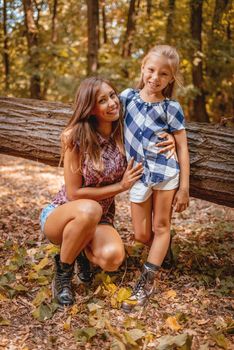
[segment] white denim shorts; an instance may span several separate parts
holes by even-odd
[[[161,182],[155,185],[149,186],[148,187],[144,185],[141,181],[137,181],[132,187],[130,190],[129,195],[129,200],[132,202],[137,203],[141,203],[146,201],[152,194],[154,190],[171,190],[175,189],[179,187],[179,174],[177,174],[177,175],[170,179],[166,181]]]

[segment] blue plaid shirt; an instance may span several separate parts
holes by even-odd
[[[139,94],[139,90],[134,90],[129,88],[123,91],[120,95],[120,99],[123,105],[125,114],[124,130],[126,155],[128,162],[133,156],[135,165],[140,162],[143,164],[144,170],[141,180],[146,186],[161,183],[160,182],[168,180],[179,173],[179,164],[176,156],[174,156],[169,159],[166,158],[167,153],[158,154],[159,148],[154,145],[163,140],[158,137],[163,132],[172,133],[179,130],[185,129],[184,119],[184,115],[180,105],[177,101],[166,99],[160,102],[151,103],[143,101]]]

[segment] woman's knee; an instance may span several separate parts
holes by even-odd
[[[92,224],[97,225],[101,219],[103,211],[101,205],[97,202],[93,200],[85,200],[81,203],[80,201],[75,210],[75,217],[74,219],[78,221],[82,221],[83,223],[87,223],[90,227]]]
[[[108,245],[104,247],[103,248],[100,253],[100,266],[103,270],[108,271],[114,271],[118,269],[118,268],[122,263],[125,257],[125,253],[124,248],[123,246],[118,246]]]

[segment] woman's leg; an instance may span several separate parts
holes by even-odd
[[[48,239],[53,243],[61,246],[60,255],[60,260],[64,263],[72,264],[79,253],[91,241],[96,230],[97,225],[101,218],[102,214],[102,208],[96,201],[82,199],[63,204],[55,209],[48,217],[44,227],[44,231]]]
[[[92,240],[88,246],[85,250],[86,255],[91,262],[99,266],[106,271],[114,271],[118,269],[125,257],[124,245],[120,236],[116,229],[110,225],[106,224],[101,224],[97,226],[94,236]]]
[[[48,217],[45,223],[44,230],[47,237],[52,243],[60,245],[60,256],[59,254],[55,256],[55,275],[52,284],[52,289],[53,295],[61,305],[70,305],[74,303],[74,298],[72,288],[72,279],[75,259],[80,252],[92,239],[96,229],[97,225],[101,218],[102,214],[102,208],[97,202],[90,200],[78,200],[67,203],[56,208]]]
[[[131,214],[134,232],[135,238],[138,241],[145,244],[149,244],[151,242],[152,236],[152,196],[150,196],[146,201],[141,203],[137,203],[131,202]]]
[[[147,261],[155,265],[161,266],[162,263],[166,255],[168,248],[170,240],[170,227],[171,221],[172,205],[173,199],[177,189],[172,190],[158,190],[153,192],[153,218],[154,236],[151,247],[149,253]]]

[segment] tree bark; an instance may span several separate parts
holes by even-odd
[[[88,75],[92,74],[97,72],[98,68],[98,59],[99,37],[99,1],[97,0],[87,0],[88,18],[88,42],[87,67]]]
[[[168,3],[168,15],[167,19],[166,34],[166,42],[167,44],[171,44],[171,40],[173,36],[174,30],[173,26],[175,14],[174,15],[175,9],[175,0],[169,0]]]
[[[25,19],[26,32],[28,45],[28,51],[32,73],[30,80],[30,94],[31,98],[41,99],[41,85],[40,87],[41,82],[39,68],[40,70],[40,64],[38,48],[38,28],[33,16],[33,4],[31,0],[23,0]]]
[[[191,0],[190,2],[191,12],[191,35],[194,42],[192,56],[193,63],[192,70],[193,86],[199,91],[193,101],[193,108],[192,119],[201,122],[209,122],[209,118],[206,110],[205,97],[205,93],[203,85],[203,73],[202,50],[202,10],[203,0],[199,0],[195,1]]]
[[[57,12],[58,0],[54,0],[53,4],[52,13],[52,21],[51,36],[51,40],[54,45],[57,41],[57,28],[58,24],[57,17]]]
[[[151,15],[152,5],[152,0],[147,0],[147,15],[149,19]]]
[[[8,42],[7,23],[7,2],[8,1],[4,0],[3,7],[3,23],[4,41],[3,60],[4,64],[5,76],[5,86],[6,92],[9,88],[9,84],[10,70],[9,53]]]
[[[136,11],[135,6],[136,8],[136,2],[135,0],[131,0],[129,6],[128,16],[126,30],[123,47],[122,56],[123,58],[127,58],[130,57],[131,53],[132,44],[133,40],[133,37],[135,29],[135,21]]]
[[[60,157],[60,134],[71,116],[72,112],[70,105],[59,103],[25,99],[7,98],[0,98],[0,153],[3,153],[45,163],[54,166],[58,165]],[[190,152],[191,174],[191,187],[190,194],[195,197],[203,199],[220,204],[234,207],[234,130],[230,128],[219,127],[205,123],[188,123],[187,128]]]
[[[105,2],[106,1],[102,0],[101,4],[102,18],[102,22],[103,38],[103,43],[106,44],[108,40],[107,34],[106,21],[106,15]]]

